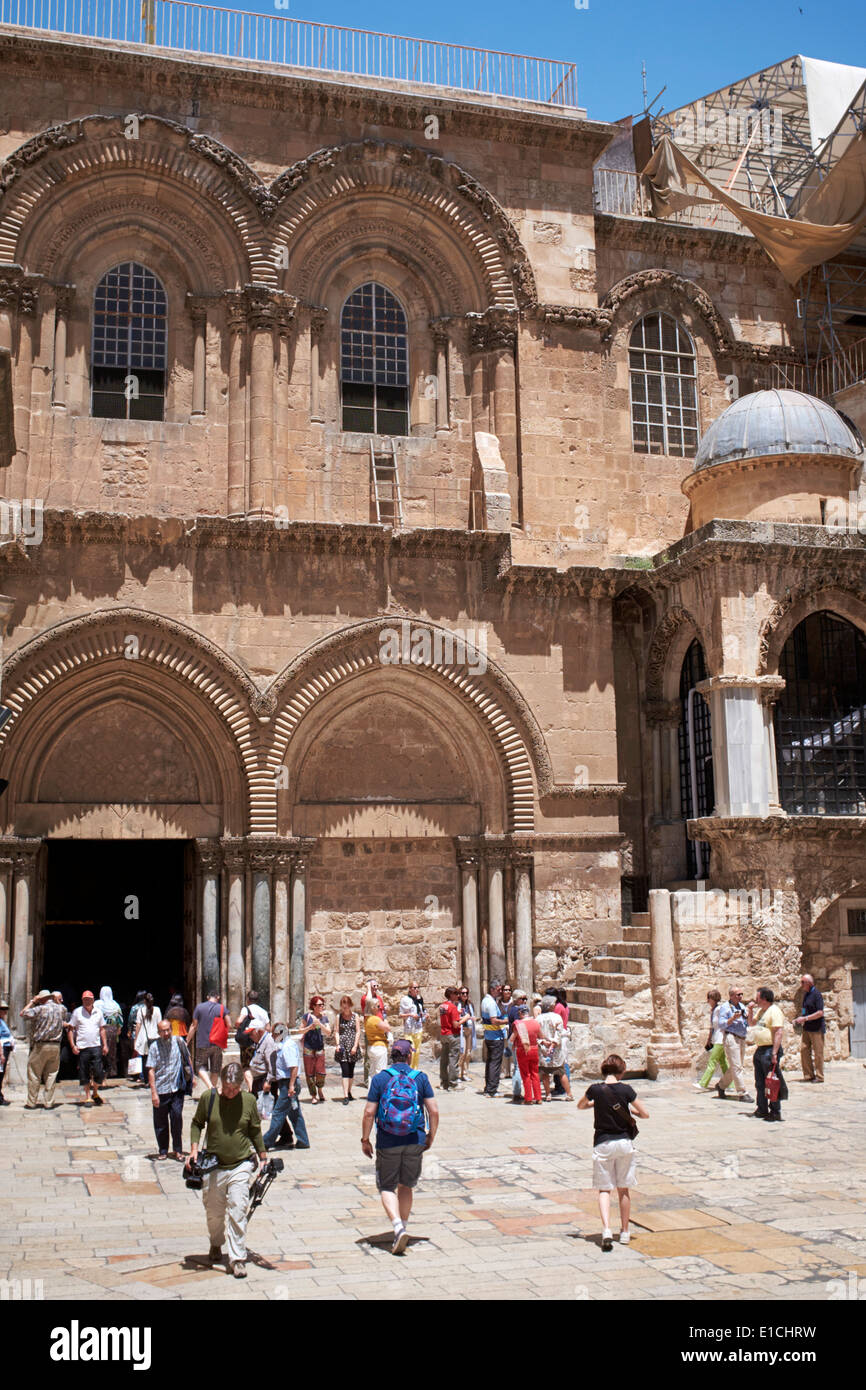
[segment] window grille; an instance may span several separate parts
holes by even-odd
[[[92,388],[92,414],[97,417],[160,420],[164,418],[165,381],[167,358],[167,301],[164,288],[153,273],[139,263],[127,262],[115,266],[104,275],[97,286],[94,298],[91,366]]]
[[[849,936],[862,936],[866,937],[866,909],[852,909],[847,909],[847,931]]]
[[[778,672],[787,682],[774,711],[780,803],[788,814],[813,815],[866,815],[866,636],[839,616],[823,611],[805,619],[789,637],[783,649]]]
[[[629,350],[632,432],[633,448],[636,452],[693,457],[698,445],[697,382],[695,349],[689,334],[677,320],[662,312],[654,312],[640,319],[631,331]]]
[[[679,695],[681,708],[679,735],[680,796],[683,820],[699,818],[711,815],[714,808],[711,717],[709,707],[703,696],[698,693],[694,696],[693,709],[697,796],[697,806],[693,806],[690,761],[688,715],[688,698],[690,690],[707,677],[703,651],[699,642],[694,639],[686,653],[681,670]],[[689,878],[705,877],[706,865],[699,862],[708,859],[709,847],[686,838],[686,853]]]
[[[408,341],[406,316],[396,297],[384,287],[374,282],[368,282],[355,290],[344,303],[341,320],[342,429],[381,435],[406,435],[409,431]]]

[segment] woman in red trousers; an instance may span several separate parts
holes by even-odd
[[[541,1090],[539,1072],[539,1056],[538,1041],[541,1029],[538,1020],[531,1016],[527,1005],[523,1005],[519,1010],[509,1042],[516,1056],[523,1084],[524,1105],[541,1104]]]

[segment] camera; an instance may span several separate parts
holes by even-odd
[[[203,1180],[206,1175],[218,1167],[218,1155],[203,1150],[195,1161],[189,1159],[184,1168],[184,1180],[186,1187],[192,1190],[201,1190],[203,1186]]]

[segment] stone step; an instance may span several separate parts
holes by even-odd
[[[635,959],[628,956],[608,955],[594,957],[590,964],[593,973],[642,975],[647,973],[646,959]]]
[[[622,929],[623,940],[630,942],[640,942],[649,944],[651,938],[651,934],[649,926],[636,926],[634,924],[624,926]]]
[[[606,1010],[612,1008],[615,1000],[611,991],[600,989],[580,987],[567,990],[570,1010],[576,1005],[593,1007]],[[573,1021],[588,1021],[576,1019]]]
[[[620,958],[624,957],[647,961],[650,957],[650,946],[648,942],[623,940],[611,942],[608,946],[608,951],[611,956]]]
[[[642,977],[637,977],[622,973],[600,972],[590,970],[578,973],[574,978],[573,985],[575,989],[590,989],[612,991],[623,991],[628,988],[638,987],[644,982]]]
[[[631,926],[635,928],[648,928],[650,925],[650,917],[648,911],[643,913],[632,913],[631,920]]]

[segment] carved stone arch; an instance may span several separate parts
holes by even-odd
[[[299,299],[318,304],[326,304],[336,275],[346,271],[353,263],[372,256],[381,258],[408,273],[418,295],[424,297],[427,317],[458,315],[464,311],[466,299],[452,264],[440,254],[430,240],[420,240],[412,230],[394,222],[393,217],[348,218],[332,232],[315,239],[307,255],[299,255],[294,269],[285,274],[285,283]]]
[[[495,749],[505,787],[508,830],[529,833],[534,829],[536,790],[543,795],[553,788],[552,771],[543,736],[526,704],[504,674],[486,658],[486,670],[475,675],[468,667],[478,665],[479,652],[467,651],[467,662],[451,665],[443,661],[409,665],[408,674],[435,684],[469,709]],[[382,669],[380,638],[383,629],[393,627],[400,633],[400,618],[372,620],[340,631],[305,652],[274,679],[267,691],[268,704],[274,703],[273,736],[267,759],[267,781],[273,790],[272,817],[276,818],[276,787],[289,745],[304,718],[324,695],[344,682]],[[451,634],[434,624],[406,619],[413,632],[423,628],[432,635],[434,658],[436,634],[443,643]],[[273,834],[268,824],[254,820],[251,830]]]
[[[678,700],[681,668],[686,653],[693,640],[697,639],[703,648],[706,657],[707,647],[697,623],[689,611],[682,607],[676,607],[669,610],[657,625],[652,637],[647,662],[646,685],[647,703],[660,704]]]
[[[514,226],[497,200],[460,166],[414,146],[368,140],[319,151],[290,167],[274,181],[271,192],[280,201],[273,219],[274,238],[295,248],[295,266],[304,267],[306,245],[315,246],[330,215],[330,231],[340,219],[339,208],[356,220],[380,216],[396,203],[411,207],[416,237],[429,238],[453,267],[462,265],[465,284],[474,286],[474,302],[462,305],[462,311],[533,306],[538,302],[533,272]],[[286,287],[299,294],[302,275],[295,281],[291,267]]]
[[[144,114],[133,117],[138,121],[137,139],[124,136],[130,117],[91,116],[48,129],[21,146],[5,162],[0,173],[0,260],[20,264],[37,273],[54,274],[73,233],[67,226],[78,221],[88,208],[114,204],[117,215],[130,216],[124,209],[129,198],[152,201],[153,178],[160,180],[160,204],[184,222],[204,229],[211,242],[210,262],[218,262],[226,286],[274,275],[274,266],[263,248],[261,182],[236,156],[213,140],[206,144],[186,127],[159,117]],[[57,207],[62,205],[64,226],[57,228]],[[117,196],[111,192],[116,179]]]
[[[160,709],[175,709],[179,725],[189,724],[197,766],[204,770],[209,759],[221,789],[230,834],[245,834],[258,771],[260,738],[257,719],[262,697],[249,676],[220,648],[187,626],[153,613],[129,607],[101,610],[60,623],[20,646],[4,665],[4,700],[13,713],[0,733],[0,750],[14,733],[16,786],[10,787],[12,805],[17,793],[38,784],[39,748],[54,726],[74,718],[76,701],[86,706],[100,695],[109,701],[128,688],[134,701],[150,703],[158,716]]]
[[[734,339],[729,327],[709,296],[699,285],[673,272],[658,267],[639,271],[622,279],[609,290],[600,308],[611,316],[603,332],[603,341],[610,344],[618,334],[623,334],[645,313],[660,309],[670,312],[685,308],[690,317],[696,315],[702,322],[717,354],[730,355],[734,350]]]
[[[823,611],[833,613],[849,622],[866,634],[866,602],[861,591],[834,584],[817,590],[800,589],[792,592],[783,600],[776,602],[761,627],[759,642],[759,675],[777,675],[782,651],[787,640],[799,624],[812,614]]]

